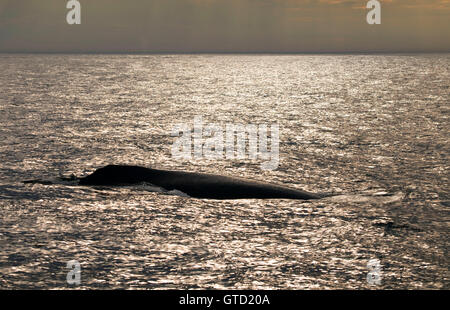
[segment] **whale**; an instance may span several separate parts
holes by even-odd
[[[82,186],[123,186],[142,183],[149,183],[169,191],[175,190],[180,191],[194,198],[223,200],[232,199],[290,199],[307,200],[323,198],[323,195],[312,193],[281,185],[268,183],[221,175],[183,171],[161,170],[138,166],[126,165],[107,165],[84,177],[78,178],[78,184]]]

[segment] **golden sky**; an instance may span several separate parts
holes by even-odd
[[[136,51],[145,52],[450,52],[450,0],[381,0],[381,25],[367,25],[366,16],[369,11],[366,7],[368,0],[81,0],[81,25],[67,25],[66,18],[66,0],[0,0],[0,52],[132,52]]]

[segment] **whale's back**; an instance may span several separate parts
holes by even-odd
[[[137,166],[117,165],[109,165],[98,169],[91,174],[85,177],[79,179],[79,185],[115,185],[134,184],[144,182],[148,182],[151,176],[151,169],[146,168]]]
[[[177,190],[185,193],[192,197],[198,198],[215,199],[249,199],[253,198],[260,199],[278,198],[283,199],[315,199],[322,198],[318,195],[284,186],[219,175],[190,172],[162,170],[153,169],[136,166],[114,165],[108,165],[83,178],[79,179],[79,185],[105,185],[112,186],[142,183],[147,182],[163,188],[167,190]]]
[[[193,197],[215,199],[249,199],[253,198],[262,199],[276,198],[297,199],[316,199],[321,198],[317,195],[284,186],[232,177],[212,174],[203,174],[190,172],[168,171],[168,180],[161,180],[160,186],[170,190],[176,189],[186,193]]]

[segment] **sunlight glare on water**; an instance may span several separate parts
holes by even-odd
[[[367,288],[368,260],[379,259],[382,265],[382,288],[449,288],[448,234],[449,230],[448,156],[449,152],[449,55],[345,55],[339,56],[305,55],[29,55],[0,55],[0,249],[0,288],[66,288],[67,261],[76,260],[81,264],[81,288],[149,288],[153,289],[208,288],[252,289]],[[289,200],[199,200],[142,186],[117,188],[81,187],[74,184],[22,184],[26,179],[55,179],[61,174],[83,176],[102,166],[115,163],[231,175],[283,184],[314,192],[335,193],[335,197],[309,202]],[[280,165],[276,171],[261,171],[259,162],[249,160],[174,160],[171,155],[172,129],[178,123],[191,124],[198,114],[208,123],[280,124]]]

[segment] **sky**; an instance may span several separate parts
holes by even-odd
[[[450,52],[450,0],[381,0],[381,25],[369,25],[366,20],[368,0],[79,0],[81,7],[81,25],[69,25],[65,18],[70,9],[66,9],[67,0],[0,0],[0,52],[97,52],[101,53],[148,52],[160,53],[225,52],[248,53],[262,52],[269,53],[398,52]]]

